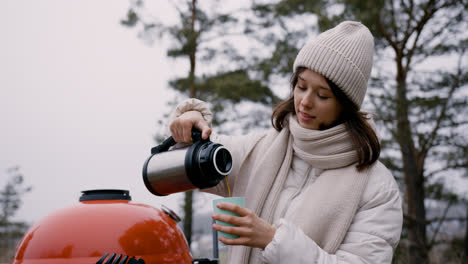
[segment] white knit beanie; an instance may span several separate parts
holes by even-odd
[[[349,21],[345,21],[335,27],[320,34],[315,38],[311,40],[301,49],[294,62],[293,71],[302,66],[312,70],[322,75],[337,85],[348,97],[353,102],[360,108],[367,90],[367,82],[370,76],[373,61],[374,41],[373,37],[368,28],[359,22]]]

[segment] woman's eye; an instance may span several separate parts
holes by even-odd
[[[327,99],[330,97],[318,94],[318,97],[321,99]]]
[[[301,90],[304,90],[307,89],[299,85],[297,85],[297,88]]]

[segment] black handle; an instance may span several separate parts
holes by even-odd
[[[198,130],[194,128],[192,128],[192,139],[194,143],[200,141],[202,141],[202,135],[201,131]]]
[[[166,139],[159,145],[152,148],[151,150],[151,154],[156,154],[158,153],[167,151],[170,147],[175,145],[176,143],[172,136],[171,136]],[[193,127],[192,130],[192,139],[194,143],[202,140],[202,135],[200,131]]]
[[[160,145],[156,146],[151,149],[151,154],[156,154],[158,153],[167,151],[170,147],[176,144],[176,143],[172,136],[170,136],[170,137],[163,141]]]

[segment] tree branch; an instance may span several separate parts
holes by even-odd
[[[222,34],[215,34],[215,36],[205,38],[201,39],[200,38],[200,42],[207,43],[205,42],[210,42],[216,40],[222,39],[227,37],[236,36],[245,36],[245,33],[243,32],[237,32],[227,33],[223,32]]]
[[[377,28],[384,37],[386,41],[390,44],[395,51],[396,53],[399,49],[399,47],[397,45],[397,41],[395,38],[395,42],[392,38],[391,34],[387,31],[386,26],[382,24],[382,18],[377,20]],[[392,8],[393,10],[393,5]],[[393,4],[393,1],[392,2]]]
[[[426,221],[431,223],[443,220],[445,222],[454,221],[458,221],[462,222],[463,221],[467,221],[466,217],[465,216],[461,216],[457,217],[447,217],[443,218],[441,217],[433,218],[429,220]]]
[[[420,41],[421,45],[417,45],[412,48],[413,51],[411,56],[413,56],[416,51],[419,50],[423,50],[423,47],[430,47],[432,42],[436,40],[441,40],[440,36],[452,25],[457,23],[456,19],[453,19],[456,17],[460,15],[460,13],[463,13],[463,10],[459,11],[459,12],[452,16],[454,18],[449,18],[446,23],[441,26],[436,30],[431,33],[428,37],[424,38]],[[422,51],[422,54],[424,54],[424,57],[414,62],[414,64],[418,64],[425,60],[428,57],[436,53],[433,47],[432,50],[426,51]],[[440,9],[440,6],[439,8],[436,9]]]
[[[395,41],[398,42],[398,28],[396,24],[395,13],[395,7],[394,0],[390,0],[391,7],[390,11],[391,17],[391,25],[394,35]]]
[[[464,163],[457,163],[450,165],[444,166],[443,168],[432,171],[424,176],[427,179],[431,178],[436,175],[442,172],[446,172],[448,170],[452,170],[464,168],[468,168],[468,161]]]
[[[375,110],[378,116],[383,117],[383,111],[379,110],[383,108],[381,108],[381,103],[378,103],[374,96],[370,96],[369,98],[374,110]],[[386,118],[382,120],[385,127],[391,134],[393,138],[397,138],[395,137],[397,136],[395,131],[390,128],[392,128],[389,124],[389,123],[386,119]],[[383,92],[386,93],[386,91]],[[387,96],[389,95],[387,94],[386,94]]]
[[[443,222],[444,222],[448,212],[449,208],[453,205],[453,201],[449,201],[444,211],[442,216],[439,220],[438,224],[433,234],[432,238],[428,244],[428,248],[432,248],[432,247],[434,244],[436,238],[439,232]]]
[[[415,40],[414,41],[412,46],[408,51],[406,57],[406,65],[404,66],[406,70],[408,70],[410,66],[413,55],[415,50],[418,45],[418,41],[421,34],[424,28],[424,27],[427,23],[433,16],[437,10],[436,8],[431,8],[433,9],[428,10],[430,6],[434,4],[435,0],[431,0],[429,1],[428,1],[426,6],[424,9],[424,13],[421,19],[416,25],[413,29],[405,32],[405,36],[402,42],[402,48],[403,50],[406,46],[409,39],[414,32],[416,32]]]
[[[427,140],[425,140],[421,146],[421,149],[420,154],[422,155],[426,155],[429,150],[433,147],[433,145],[435,138],[436,137],[440,127],[443,119],[445,118],[448,104],[453,95],[453,94],[458,87],[459,89],[459,83],[462,73],[462,60],[464,52],[464,50],[463,50],[460,55],[458,62],[457,71],[456,75],[454,76],[454,80],[451,87],[446,100],[444,100],[440,113],[437,119],[436,124]]]
[[[405,32],[406,32],[410,31],[411,23],[414,19],[413,9],[414,5],[414,1],[412,0],[409,1],[409,6],[405,4],[405,1],[403,0],[401,0],[401,4],[403,7],[403,12],[405,12],[408,16],[408,17],[406,25]]]

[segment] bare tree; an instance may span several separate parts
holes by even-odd
[[[389,0],[367,1],[346,0],[328,1],[317,0],[309,1],[283,0],[273,3],[254,4],[253,9],[259,17],[272,24],[279,23],[284,26],[287,19],[291,20],[306,15],[314,15],[318,20],[319,29],[323,30],[331,27],[344,20],[355,20],[360,21],[370,28],[375,38],[377,54],[371,92],[371,104],[385,130],[383,134],[383,161],[400,181],[405,198],[404,231],[403,244],[408,246],[408,263],[428,263],[430,250],[441,242],[438,238],[448,220],[448,213],[453,206],[461,203],[459,195],[445,185],[445,180],[458,176],[468,176],[468,136],[466,132],[468,125],[468,102],[467,97],[468,67],[466,50],[468,46],[468,0]],[[288,69],[296,53],[284,52],[276,56],[287,63]],[[288,37],[269,42],[280,43],[285,40],[289,43],[302,42],[301,36],[288,35]],[[427,212],[435,207],[444,208],[437,217],[429,217]],[[278,65],[271,65],[268,73],[278,69]],[[458,221],[464,221],[463,217],[458,217]]]

